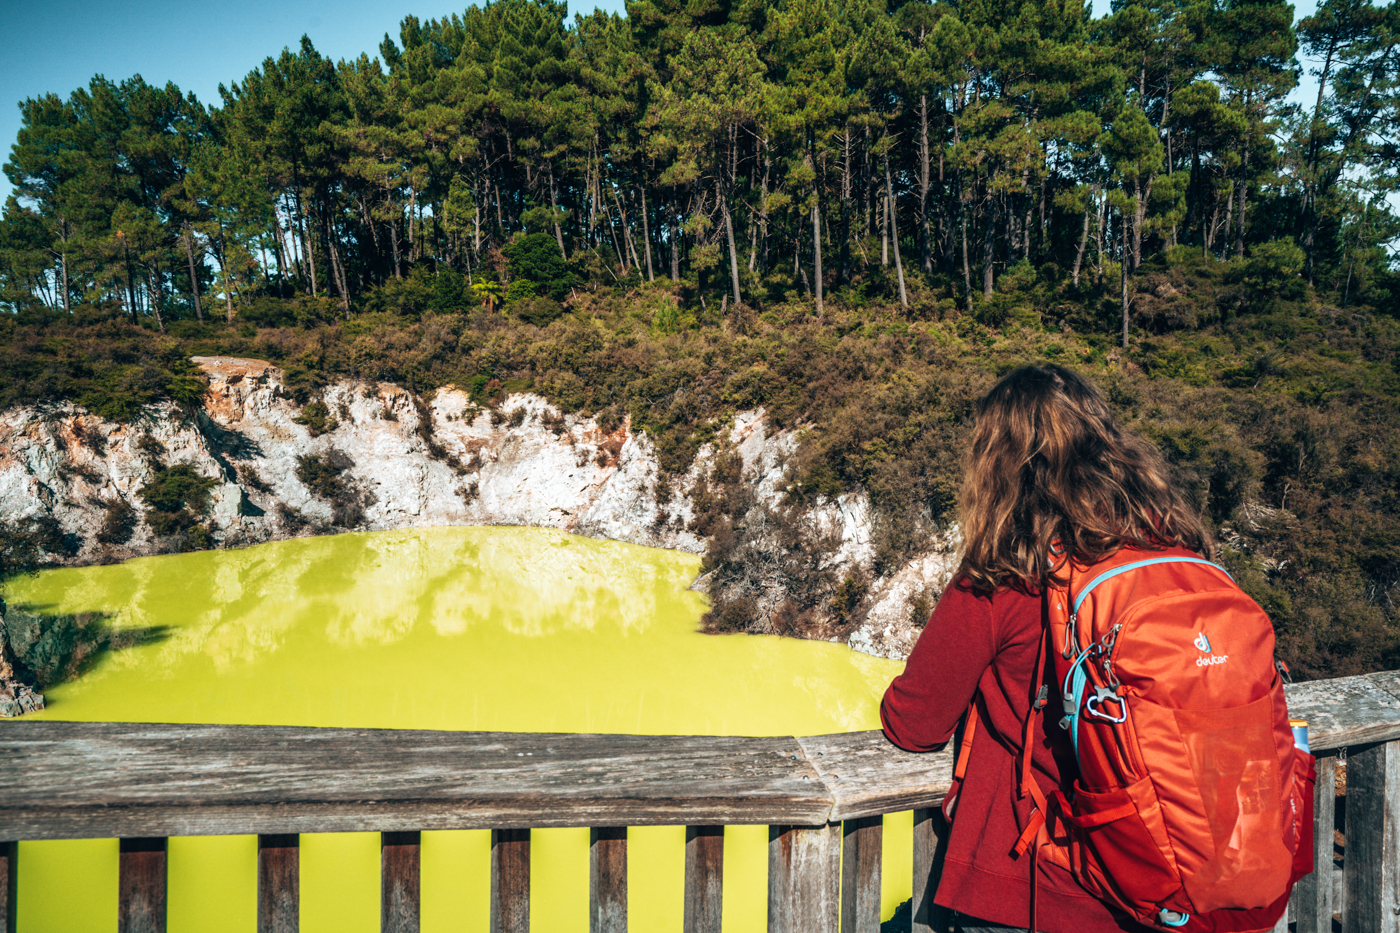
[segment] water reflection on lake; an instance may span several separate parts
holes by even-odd
[[[134,560],[121,565],[50,571],[12,584],[6,598],[45,614],[108,613],[118,629],[165,629],[163,638],[102,656],[81,678],[46,690],[50,719],[482,730],[737,735],[808,734],[878,728],[877,697],[900,666],[828,644],[755,636],[702,636],[696,630],[704,599],[687,589],[699,569],[698,557],[533,529],[451,528],[300,539],[250,548]],[[115,930],[116,842],[26,843],[21,853],[20,924],[26,931]],[[172,841],[170,931],[252,931],[254,871],[246,837]],[[352,834],[304,838],[301,924],[304,931],[378,930],[377,841]],[[424,932],[486,928],[485,838],[483,833],[428,833],[424,840]],[[586,930],[587,829],[536,833],[532,919],[536,930]],[[633,830],[630,861],[632,929],[680,931],[680,829]],[[726,933],[764,929],[764,829],[731,828],[726,845]],[[897,818],[887,832],[885,915],[908,894],[908,819]],[[221,889],[213,900],[195,892]]]

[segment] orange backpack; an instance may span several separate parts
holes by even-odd
[[[1036,695],[1018,756],[1019,794],[1032,800],[1031,816],[1013,852],[1032,862],[1031,929],[1035,928],[1035,860],[1044,857],[1067,868],[1083,888],[1144,924],[1191,933],[1270,931],[1284,913],[1292,886],[1313,869],[1313,758],[1294,744],[1269,618],[1222,569],[1181,548],[1150,552],[1126,548],[1098,565],[1072,567],[1068,586],[1045,594],[1045,629],[1037,670],[1054,676]],[[1064,713],[1060,726],[1068,731],[1080,769],[1071,795],[1044,795],[1030,772],[1031,720],[1045,706]],[[960,785],[976,725],[975,702],[954,774]]]

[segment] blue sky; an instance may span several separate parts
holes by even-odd
[[[100,73],[115,81],[140,73],[152,85],[172,82],[206,102],[218,102],[217,85],[239,80],[264,59],[286,47],[297,48],[302,34],[308,34],[318,49],[332,59],[349,58],[366,51],[374,56],[385,33],[397,38],[399,21],[410,12],[424,20],[464,10],[462,0],[247,0],[217,3],[195,0],[0,0],[0,35],[5,36],[6,54],[0,57],[0,150],[6,158],[20,126],[18,102],[50,92],[65,96]],[[584,12],[596,7],[623,12],[623,0],[571,0],[570,12]],[[1316,0],[1303,0],[1298,4],[1299,16],[1313,11]],[[0,174],[0,203],[10,194],[9,181]],[[1104,13],[1110,0],[1094,0],[1096,13]]]

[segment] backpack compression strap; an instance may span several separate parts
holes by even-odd
[[[1199,558],[1173,556],[1147,559],[1119,566],[1105,572],[1094,578],[1073,600],[1072,615],[1076,615],[1083,601],[1095,587],[1111,578],[1127,572],[1147,566],[1166,563],[1181,563],[1200,564],[1214,568],[1233,580],[1227,570],[1212,562]]]
[[[976,692],[970,701],[958,754],[949,790],[945,797],[941,808],[945,818],[951,823],[969,763],[972,741],[976,733],[979,718],[977,708],[977,695]]]

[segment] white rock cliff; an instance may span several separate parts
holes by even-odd
[[[143,519],[125,544],[103,544],[96,540],[109,507],[121,501],[144,514],[138,490],[152,480],[159,463],[189,463],[196,473],[216,481],[205,526],[216,546],[239,546],[319,531],[342,530],[344,517],[298,479],[298,457],[336,455],[358,505],[354,526],[368,530],[472,524],[545,526],[590,536],[703,554],[707,542],[688,528],[696,511],[691,496],[718,455],[713,445],[705,447],[664,504],[657,501],[658,460],[649,439],[624,423],[607,432],[594,418],[563,416],[538,395],[512,394],[494,411],[474,405],[466,393],[448,386],[419,401],[398,385],[342,382],[322,394],[332,422],[318,435],[296,420],[301,411],[285,390],[280,370],[262,360],[195,358],[211,382],[203,407],[188,412],[169,403],[128,424],[105,421],[70,403],[16,407],[0,413],[0,521],[13,522],[51,515],[79,547],[69,563],[108,562],[168,549]],[[870,585],[860,623],[848,637],[851,647],[880,656],[905,657],[918,633],[910,613],[946,584],[953,556],[947,542],[931,542],[930,553]],[[758,503],[778,507],[783,495],[784,464],[798,444],[793,431],[770,431],[762,410],[737,415],[724,445],[743,459],[742,479]],[[870,502],[861,494],[850,494],[809,507],[809,521],[839,538],[831,566],[841,575],[871,566]]]

